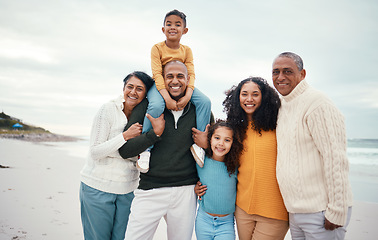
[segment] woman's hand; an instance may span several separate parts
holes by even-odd
[[[195,128],[192,128],[192,137],[195,143],[196,144],[200,147],[204,149],[207,149],[209,147],[208,144],[208,138],[207,140],[208,130],[210,125],[208,124],[206,127],[205,131],[203,132]]]
[[[165,123],[164,114],[162,114],[157,118],[153,118],[150,114],[146,114],[146,116],[150,121],[152,126],[155,133],[155,135],[160,136],[163,134],[165,127]]]
[[[194,188],[194,190],[196,194],[199,198],[199,200],[203,200],[202,199],[201,197],[206,193],[207,187],[206,185],[201,185],[203,184],[199,181],[198,181]]]
[[[123,132],[123,136],[126,141],[135,137],[136,137],[140,135],[142,131],[142,125],[139,123],[134,123],[134,124],[130,126],[127,130]]]

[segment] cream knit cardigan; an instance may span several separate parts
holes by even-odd
[[[325,210],[325,217],[331,222],[338,225],[344,225],[346,222],[348,207],[352,205],[352,193],[348,178],[349,164],[346,154],[346,138],[344,117],[326,96],[308,85],[306,81],[302,80],[290,94],[281,98],[282,105],[279,111],[276,134],[278,151],[277,162],[277,178],[286,208],[291,213],[313,213]]]
[[[118,149],[126,142],[123,137],[122,132],[127,123],[127,119],[123,111],[124,96],[119,97],[103,105],[98,112],[94,119],[90,137],[90,150],[85,164],[81,172],[81,181],[87,185],[98,190],[110,193],[119,194],[125,194],[133,191],[137,188],[139,179],[139,172],[135,167],[133,161],[136,162],[136,157],[124,159],[119,154]]]

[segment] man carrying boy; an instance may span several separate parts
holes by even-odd
[[[344,239],[347,227],[351,216],[352,194],[348,178],[349,164],[346,154],[346,139],[344,117],[340,112],[326,96],[310,86],[305,79],[306,74],[302,59],[296,54],[289,52],[282,53],[274,60],[272,74],[273,83],[278,92],[282,95],[276,130],[277,140],[277,179],[284,202],[289,214],[290,230],[293,240],[300,239],[335,239],[339,240]]]
[[[192,50],[187,46],[180,44],[181,37],[189,31],[186,25],[186,15],[178,10],[174,10],[167,13],[164,19],[164,24],[162,31],[166,37],[165,41],[155,44],[151,50],[151,66],[154,80],[156,85],[151,88],[147,95],[149,103],[147,113],[156,118],[160,116],[166,107],[170,110],[182,110],[190,100],[196,108],[196,115],[197,129],[204,132],[206,127],[210,120],[211,102],[209,98],[194,87],[195,76]],[[177,60],[183,62],[186,66],[188,72],[189,80],[188,87],[184,96],[177,101],[172,98],[165,86],[164,79],[162,74],[164,65],[173,60]],[[136,167],[143,173],[148,172],[149,166],[150,152],[151,148],[149,148],[141,154]],[[202,167],[205,153],[203,149],[194,144],[191,149],[193,156],[199,165]],[[145,118],[143,126],[143,133],[148,131],[152,128],[149,120]]]
[[[135,197],[132,203],[130,216],[125,239],[130,240],[145,240],[152,239],[159,223],[163,216],[167,224],[167,234],[169,240],[190,240],[192,236],[196,211],[196,202],[197,198],[194,192],[194,186],[198,180],[195,162],[191,153],[190,148],[193,143],[192,134],[192,127],[196,127],[196,107],[189,101],[185,107],[180,110],[171,110],[165,108],[164,113],[165,127],[162,136],[156,136],[152,130],[140,136],[128,141],[119,151],[122,157],[126,157],[131,153],[127,150],[142,152],[149,144],[155,144],[151,152],[150,170],[146,173],[141,175],[138,189],[134,191]],[[185,65],[178,61],[173,61],[166,64],[164,70],[164,77],[165,87],[171,98],[178,102],[184,97],[188,88],[189,80],[187,69]],[[152,124],[155,124],[152,117]]]

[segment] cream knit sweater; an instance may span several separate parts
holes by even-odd
[[[352,194],[348,178],[349,164],[346,154],[346,138],[344,117],[326,96],[309,86],[306,81],[302,80],[290,94],[281,98],[282,105],[279,112],[276,134],[278,147],[277,164],[277,178],[286,208],[291,213],[313,213],[325,210],[325,217],[331,222],[338,225],[344,225],[346,221],[348,208],[352,203]]]
[[[103,105],[98,112],[94,119],[90,139],[90,150],[85,164],[81,172],[81,181],[87,185],[98,190],[110,193],[119,194],[125,194],[133,191],[137,188],[139,179],[139,172],[134,166],[133,161],[136,162],[136,157],[124,159],[119,154],[118,149],[126,142],[123,137],[122,132],[127,123],[127,119],[123,111],[124,96],[119,97]]]

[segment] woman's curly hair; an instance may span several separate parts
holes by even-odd
[[[217,121],[210,126],[207,137],[209,146],[210,146],[206,151],[207,156],[210,157],[214,154],[211,148],[211,139],[216,129],[223,127],[227,128],[233,131],[233,142],[230,151],[225,155],[224,162],[227,168],[227,170],[230,175],[234,173],[239,166],[239,157],[243,149],[243,145],[235,130],[233,130],[232,125],[229,123],[223,120],[218,119]]]
[[[232,88],[225,92],[227,98],[223,101],[224,111],[227,115],[227,121],[231,123],[233,127],[234,131],[236,131],[239,137],[243,141],[245,138],[245,136],[248,125],[248,121],[247,116],[245,112],[240,105],[240,95],[241,89],[245,83],[253,82],[258,85],[262,95],[261,106],[252,114],[252,128],[257,131],[261,134],[261,131],[267,131],[276,129],[276,126],[278,111],[281,105],[280,99],[276,91],[268,84],[266,80],[260,77],[250,77],[240,82],[236,87],[235,84]]]

